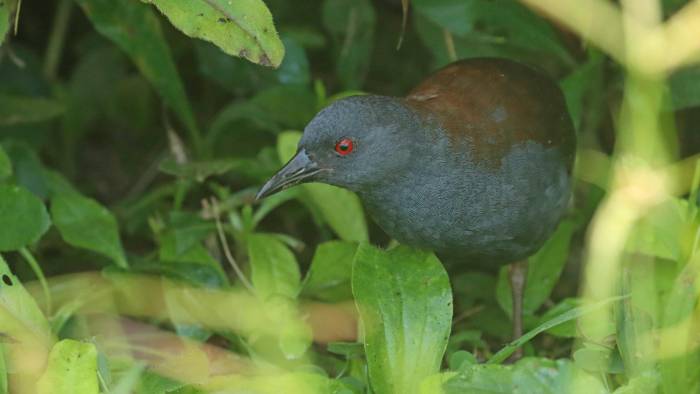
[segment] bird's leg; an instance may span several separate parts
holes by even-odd
[[[512,293],[512,306],[513,338],[514,340],[523,335],[523,299],[527,275],[528,265],[527,260],[514,263],[509,266],[509,276]],[[516,360],[522,357],[522,348],[518,348],[513,355],[513,359]]]

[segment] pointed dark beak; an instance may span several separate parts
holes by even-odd
[[[266,182],[256,195],[256,200],[259,200],[283,190],[289,187],[302,183],[311,181],[314,175],[321,171],[317,164],[309,158],[304,149],[300,149],[292,159],[279,171],[270,179]]]

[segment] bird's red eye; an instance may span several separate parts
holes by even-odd
[[[343,138],[337,142],[335,147],[335,151],[342,156],[344,156],[352,152],[353,148],[353,141],[349,138]]]

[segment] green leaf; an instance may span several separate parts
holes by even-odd
[[[42,201],[23,187],[8,185],[0,185],[0,222],[5,230],[0,232],[0,251],[8,251],[17,250],[23,247],[31,244],[37,242],[48,229],[50,225],[50,220],[45,207]]]
[[[686,237],[682,236],[686,228],[686,215],[688,204],[686,200],[674,198],[666,201],[659,205],[652,208],[633,228],[628,238],[625,250],[629,253],[636,253],[659,257],[671,260],[680,260],[685,252],[682,243]]]
[[[599,97],[603,94],[604,84],[604,55],[599,51],[593,50],[589,50],[589,58],[587,62],[581,65],[563,79],[560,84],[565,96],[568,110],[575,126],[576,130],[581,130],[581,125],[584,117],[587,113],[585,111],[591,103],[595,103],[595,99]],[[589,109],[588,112],[595,112]]]
[[[576,298],[566,298],[553,307],[547,310],[547,312],[538,320],[537,325],[540,325],[582,305],[581,301]],[[577,332],[576,322],[572,320],[551,328],[547,332],[547,333],[555,336],[567,338],[572,338],[576,336]]]
[[[13,20],[15,17],[15,13],[17,9],[17,0],[5,0],[0,2],[0,48],[13,25]]]
[[[3,181],[12,176],[13,171],[12,164],[10,159],[2,147],[0,145],[0,182]]]
[[[380,250],[365,243],[359,247],[353,266],[352,289],[362,321],[364,344],[372,387],[377,394],[395,393],[404,394],[416,393],[423,379],[439,371],[440,364],[448,342],[452,315],[452,297],[448,276],[439,260],[431,253],[403,246],[387,251]]]
[[[15,95],[0,94],[0,126],[7,126],[25,123],[35,123],[45,121],[56,117],[60,115],[64,112],[64,108],[61,103],[53,99],[37,97],[13,96]]]
[[[235,1],[217,0],[141,0],[146,3],[150,3],[156,6],[169,19],[172,24],[188,36],[212,42],[229,55],[242,57],[260,65],[278,67],[284,56],[284,47],[277,34],[271,15],[263,0],[239,0]]]
[[[561,222],[553,235],[537,253],[528,259],[528,270],[523,303],[523,314],[531,315],[548,299],[566,263],[571,239],[578,226],[578,222],[573,219],[566,219]],[[500,272],[497,288],[497,299],[503,310],[510,314],[512,302],[511,290],[508,277],[507,267],[503,267]]]
[[[518,2],[510,0],[413,0],[412,4],[415,11],[417,29],[423,41],[437,56],[441,65],[450,61],[444,37],[444,29],[453,34],[455,48],[458,59],[483,56],[494,56],[512,58],[541,66],[547,66],[547,60],[572,66],[575,62],[561,42],[555,29],[548,23]]]
[[[306,184],[301,186],[304,190],[304,195],[320,212],[324,219],[337,235],[343,240],[360,242],[369,240],[366,220],[360,200],[355,194],[345,189],[325,184]],[[301,133],[292,131],[279,134],[277,148],[281,162],[286,162],[294,155]]]
[[[0,343],[0,394],[8,394],[8,381],[7,366],[4,353],[4,346]]]
[[[541,358],[527,358],[507,366],[482,364],[472,365],[462,370],[456,375],[443,384],[443,391],[447,394],[457,393],[484,394],[536,394],[583,393],[608,393],[600,380],[580,370],[568,360],[552,360]]]
[[[46,179],[45,170],[37,154],[28,144],[12,141],[11,142],[3,143],[3,147],[11,160],[13,167],[14,182],[18,185],[24,187],[40,198],[45,199],[49,193],[49,186]]]
[[[83,9],[97,30],[112,41],[130,56],[134,63],[147,80],[151,83],[162,98],[176,113],[190,133],[193,144],[196,150],[200,148],[200,132],[170,51],[164,36],[158,19],[148,7],[133,1],[89,0],[75,0]]]
[[[296,259],[292,253],[279,239],[272,235],[256,233],[251,235],[248,239],[248,250],[252,273],[251,278],[257,294],[264,300],[274,296],[280,296],[295,299],[300,289],[300,273]]]
[[[343,241],[330,241],[319,245],[316,250],[308,273],[303,285],[303,293],[307,296],[319,299],[325,301],[333,302],[351,299],[352,295],[351,285],[352,265],[355,254],[357,250],[357,244]]]
[[[535,328],[529,331],[500,350],[489,359],[486,363],[493,364],[497,364],[504,361],[518,348],[522,346],[539,334],[552,328],[573,320],[577,319],[582,316],[597,310],[607,304],[626,298],[625,297],[614,297],[592,304],[586,305],[572,309],[557,316],[541,324]]]
[[[10,270],[4,259],[0,255],[0,331],[3,335],[3,351],[9,373],[19,372],[26,373],[40,373],[45,358],[54,342],[49,324],[38,305],[19,280]]]
[[[59,342],[52,348],[46,370],[37,383],[37,392],[41,394],[70,394],[77,393],[84,394],[99,393],[99,388],[97,376],[97,351],[94,345],[70,339],[66,339]]]
[[[117,221],[110,211],[94,200],[77,194],[60,194],[51,199],[51,214],[54,222],[65,242],[77,247],[87,249],[104,255],[110,258],[120,267],[124,268],[128,267],[120,237]]]
[[[335,42],[335,50],[337,54],[336,69],[339,77],[345,89],[357,89],[361,87],[370,64],[373,46],[376,17],[372,3],[368,0],[326,0],[323,5],[322,16],[324,27],[331,32]]]

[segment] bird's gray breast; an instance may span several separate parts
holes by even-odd
[[[569,197],[570,181],[566,168],[556,149],[543,147],[533,141],[514,147],[503,159],[499,169],[479,168],[466,158],[449,161],[440,158],[451,156],[437,154],[426,162],[413,164],[407,171],[397,174],[381,185],[359,193],[371,216],[390,236],[405,244],[431,249],[441,254],[464,259],[479,260],[480,264],[505,264],[525,258],[536,251],[552,233],[564,211]]]

